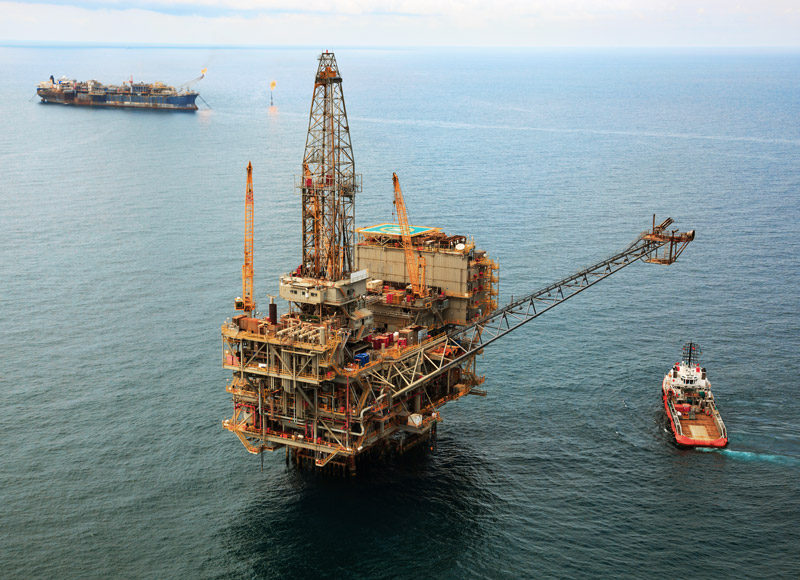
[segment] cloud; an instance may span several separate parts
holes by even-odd
[[[279,14],[366,16],[433,16],[458,19],[468,16],[477,19],[489,16],[496,18],[533,17],[551,20],[594,19],[629,13],[656,13],[675,10],[675,6],[705,4],[727,7],[727,3],[710,1],[695,3],[667,0],[649,0],[645,2],[633,0],[341,0],[304,0],[299,2],[290,0],[27,0],[27,4],[67,6],[89,10],[140,10],[173,15],[194,15],[217,16]],[[764,10],[764,6],[753,0],[743,0],[727,10],[746,9],[748,5]],[[794,8],[792,4],[786,2],[786,11]]]
[[[362,16],[367,15],[402,16],[427,15],[447,12],[450,6],[441,2],[424,2],[416,0],[408,0],[377,2],[366,0],[350,0],[333,3],[325,0],[307,0],[303,2],[294,2],[287,0],[28,0],[28,4],[72,7],[92,11],[125,10],[138,10],[171,15],[199,15],[209,17],[245,15],[277,15],[281,14]]]
[[[800,14],[792,0],[738,0],[735,4],[722,0],[309,0],[294,2],[287,0],[29,0],[25,2],[0,2],[0,40],[111,42],[256,45],[264,44],[266,29],[270,31],[269,44],[291,46],[317,44],[357,46],[468,46],[798,46]]]

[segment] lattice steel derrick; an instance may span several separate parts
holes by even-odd
[[[354,269],[355,193],[360,190],[360,182],[356,174],[343,94],[337,65],[333,53],[322,53],[316,75],[303,164],[303,176],[301,186],[303,210],[303,275],[330,280],[339,280]]]

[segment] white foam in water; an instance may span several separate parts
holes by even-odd
[[[720,453],[740,460],[753,461],[763,461],[772,462],[785,465],[795,465],[800,466],[800,458],[788,456],[744,451],[732,450],[727,448],[719,450]]]

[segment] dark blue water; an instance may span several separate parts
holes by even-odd
[[[357,166],[365,185],[357,204],[358,226],[391,220],[391,172],[399,174],[412,222],[471,236],[501,264],[501,303],[621,250],[659,214],[698,234],[678,264],[668,267],[636,264],[488,348],[479,364],[489,395],[445,406],[436,449],[364,472],[354,480],[325,479],[287,469],[282,453],[256,459],[220,423],[232,412],[221,363],[219,329],[240,290],[245,165],[252,159],[256,194],[256,291],[260,302],[300,260],[300,207],[292,179],[300,171],[316,62],[316,50],[49,49],[0,47],[0,574],[5,578],[427,578],[616,577],[719,578],[800,577],[799,287],[800,52],[690,51],[338,51]],[[699,342],[731,440],[728,450],[710,452],[680,451],[670,443],[659,402],[660,380],[689,338]],[[194,114],[76,109],[30,101],[36,83],[52,75],[81,79],[185,82],[207,66],[210,72],[197,88],[212,108]],[[269,110],[269,81],[276,79],[275,110]]]

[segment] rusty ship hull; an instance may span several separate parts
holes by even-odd
[[[42,83],[37,87],[37,94],[43,104],[54,104],[101,108],[120,108],[183,111],[198,111],[196,103],[198,93],[191,91],[181,92],[162,83],[124,83],[120,86],[103,84],[96,81],[82,82],[64,79],[56,81],[51,77],[50,81]]]

